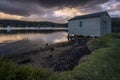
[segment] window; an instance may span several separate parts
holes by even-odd
[[[107,27],[107,21],[104,21],[105,27]]]
[[[83,26],[83,22],[81,20],[80,22],[80,27],[82,27]]]

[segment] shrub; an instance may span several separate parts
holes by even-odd
[[[19,67],[14,64],[14,63],[7,61],[3,61],[1,62],[0,63],[0,80],[48,80],[49,76],[53,75],[52,74],[52,72],[46,69],[42,68],[37,68],[29,67],[21,66]]]
[[[12,63],[6,61],[4,62],[0,62],[0,80],[14,80],[15,76],[15,72],[16,66]]]

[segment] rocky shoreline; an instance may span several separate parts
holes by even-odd
[[[57,72],[55,71],[60,71],[71,70],[77,65],[78,65],[81,58],[86,55],[88,55],[92,52],[88,49],[87,45],[86,45],[89,40],[88,38],[80,38],[78,39],[73,41],[62,43],[57,44],[53,45],[46,46],[45,48],[41,48],[37,50],[32,51],[27,53],[24,53],[20,55],[15,55],[11,57],[8,58],[10,59],[18,65],[32,66],[35,67],[43,67],[51,69],[51,70]]]

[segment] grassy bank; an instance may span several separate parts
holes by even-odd
[[[119,64],[120,58],[120,35],[118,34],[110,34],[112,35],[107,35],[101,38],[91,40],[90,42],[89,40],[88,47],[91,48],[89,49],[93,51],[91,55],[85,57],[82,61],[82,63],[75,67],[73,71],[68,71],[57,74],[53,74],[55,75],[49,79],[52,80],[120,80],[120,62]]]
[[[88,42],[88,45],[89,49],[93,51],[91,55],[87,56],[83,59],[82,59],[81,63],[77,66],[71,71],[66,71],[58,73],[55,73],[43,68],[35,68],[31,67],[17,66],[14,64],[5,60],[6,61],[1,60],[0,63],[0,80],[120,80],[120,62],[119,64],[120,58],[120,34],[112,34],[96,39],[94,39]]]
[[[36,68],[30,67],[20,66],[20,67],[15,65],[15,64],[11,62],[4,60],[6,61],[1,61],[0,64],[0,80],[49,80],[47,79],[51,76],[52,72],[46,69],[42,68]]]

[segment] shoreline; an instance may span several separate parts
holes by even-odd
[[[21,54],[17,55],[16,55],[9,57],[10,60],[18,65],[28,66],[37,67],[42,67],[52,69],[50,70],[57,72],[55,71],[59,72],[67,70],[72,70],[75,66],[79,64],[80,59],[86,55],[88,55],[92,52],[88,49],[87,45],[86,45],[89,40],[90,39],[82,38],[77,40],[74,41],[59,43],[51,45],[49,45],[43,48],[40,48],[36,50]]]

